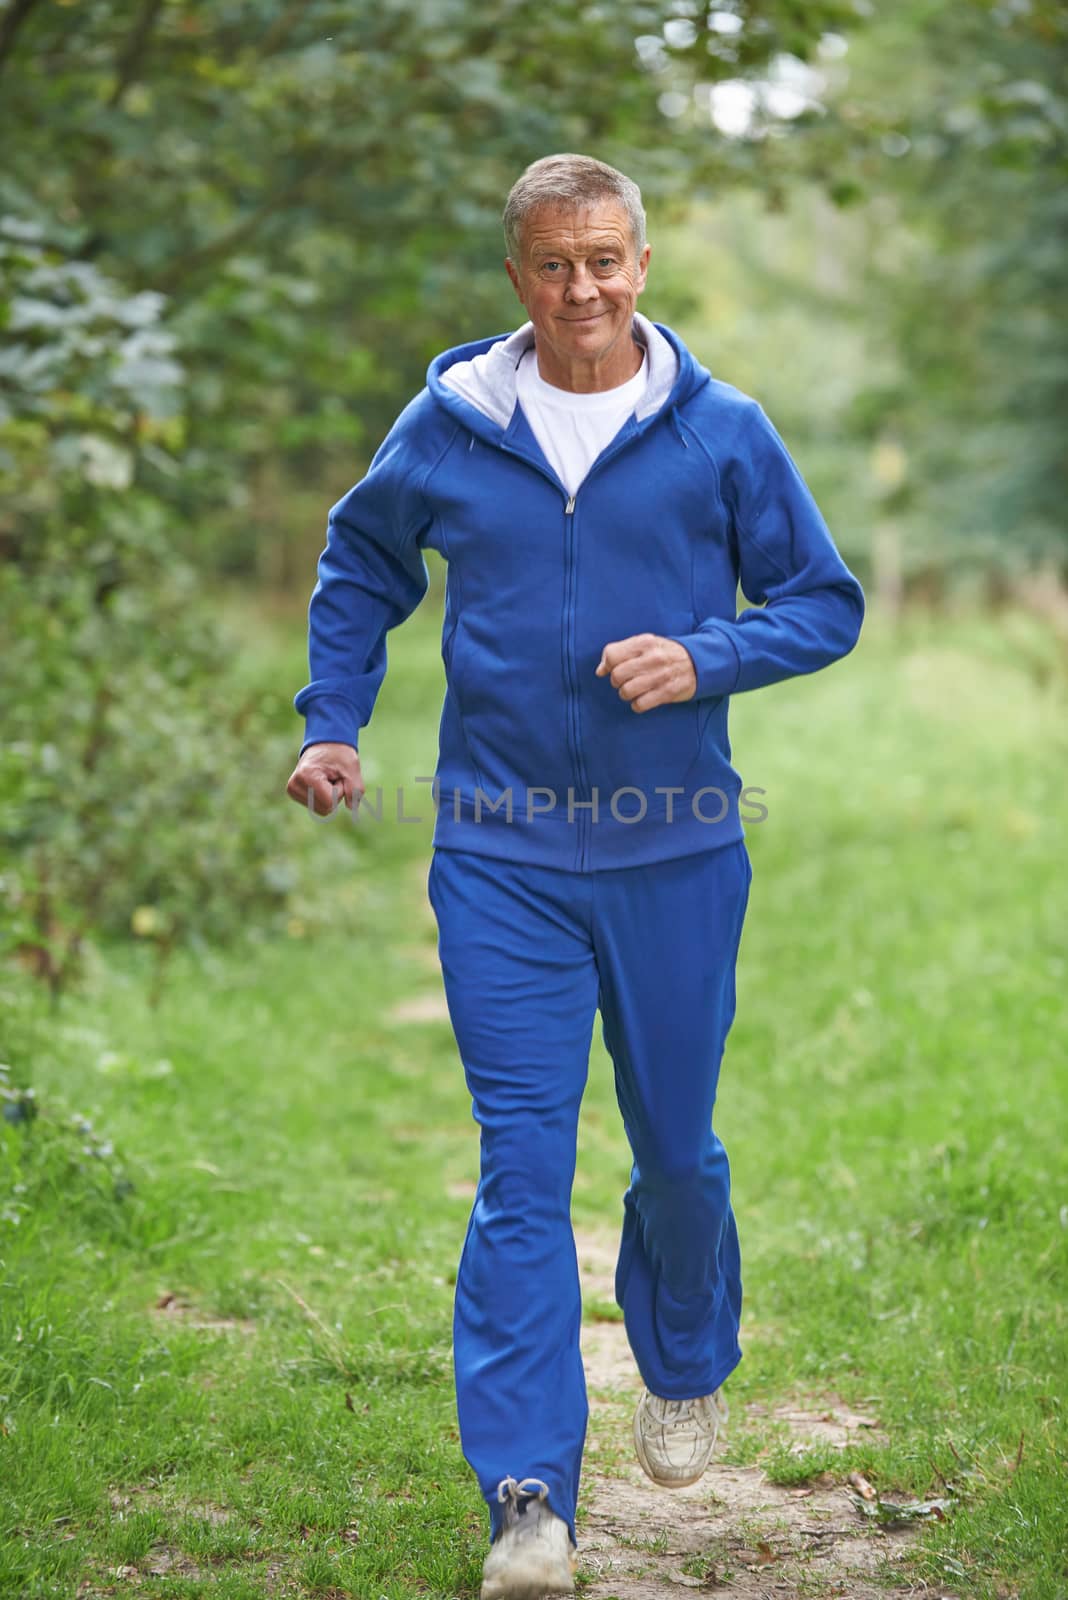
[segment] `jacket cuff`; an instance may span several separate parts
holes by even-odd
[[[336,742],[350,745],[358,750],[358,737],[361,726],[356,708],[352,702],[341,696],[324,695],[317,697],[309,703],[305,715],[305,737],[299,752],[300,756],[309,745],[321,742]]]
[[[698,631],[685,635],[666,635],[687,648],[693,662],[697,679],[695,698],[720,697],[731,694],[735,689],[741,671],[741,660],[731,633],[731,624],[717,619],[711,619],[700,625]]]

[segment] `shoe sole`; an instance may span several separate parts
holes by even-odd
[[[548,1584],[524,1579],[520,1583],[508,1582],[506,1587],[495,1583],[489,1589],[483,1584],[480,1594],[480,1600],[549,1600],[549,1597],[571,1597],[575,1592],[573,1581],[565,1588],[553,1583]]]
[[[480,1600],[547,1600],[551,1597],[575,1595],[574,1576],[577,1566],[577,1552],[573,1551],[569,1557],[570,1572],[565,1580],[560,1579],[559,1571],[549,1572],[544,1567],[540,1573],[528,1569],[522,1574],[501,1574],[483,1582],[480,1592]]]

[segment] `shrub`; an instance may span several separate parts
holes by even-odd
[[[9,626],[0,672],[8,735],[0,757],[0,890],[9,913],[0,943],[59,991],[77,969],[84,940],[92,929],[150,939],[158,952],[157,989],[167,955],[180,943],[227,939],[254,917],[283,910],[293,878],[282,848],[284,820],[278,779],[293,741],[271,732],[262,696],[230,687],[224,639],[206,612],[203,584],[176,552],[168,531],[174,515],[153,485],[174,464],[163,445],[178,438],[181,375],[159,323],[162,296],[125,294],[86,263],[64,259],[31,229],[0,218],[0,261],[6,286],[0,316],[14,336],[0,363],[0,604]]]

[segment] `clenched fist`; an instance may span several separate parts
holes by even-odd
[[[351,810],[357,809],[365,791],[358,754],[353,746],[341,743],[319,742],[306,747],[288,781],[286,792],[297,803],[309,805],[309,795],[315,796],[310,807],[320,816],[330,816],[338,805],[338,789],[342,792],[346,806]]]
[[[696,694],[697,678],[692,658],[684,646],[666,637],[646,633],[605,644],[596,672],[598,676],[610,675],[610,681],[633,711],[640,713],[664,704],[690,700]]]

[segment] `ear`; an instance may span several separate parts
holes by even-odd
[[[640,294],[644,289],[646,282],[648,266],[651,253],[651,247],[647,242],[638,258],[636,280],[636,293]]]
[[[525,305],[519,274],[511,258],[506,257],[505,262],[506,270],[521,304]]]

